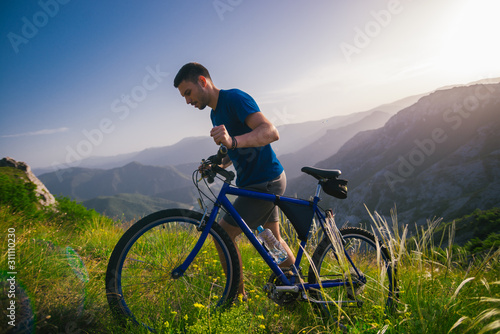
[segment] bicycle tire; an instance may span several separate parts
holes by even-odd
[[[342,301],[349,306],[361,306],[370,308],[375,305],[384,305],[391,309],[395,306],[398,295],[396,266],[392,264],[390,255],[386,247],[379,243],[378,248],[381,252],[377,254],[377,242],[373,234],[363,229],[354,227],[348,227],[339,230],[345,242],[344,246],[354,264],[366,277],[366,282],[358,284],[356,273],[349,261],[338,260],[339,246],[333,246],[330,238],[326,235],[318,245],[312,256],[312,264],[309,268],[308,277],[308,282],[312,284],[333,280],[349,282],[348,286],[343,286],[335,288],[323,289],[312,292],[313,297],[321,301],[334,301],[339,305],[343,305],[338,301]]]
[[[172,278],[171,272],[181,264],[193,248],[201,233],[197,229],[203,214],[194,211],[179,209],[170,209],[157,212],[147,216],[137,222],[128,229],[117,243],[110,257],[106,274],[106,292],[108,303],[114,316],[124,325],[129,320],[152,331],[161,331],[163,327],[189,313],[195,312],[196,306],[211,307],[226,307],[233,302],[237,294],[240,277],[239,263],[235,246],[225,231],[217,223],[213,224],[208,237],[198,254],[182,277],[176,279]],[[224,260],[228,265],[227,275],[224,270],[216,249],[216,244],[220,247]]]

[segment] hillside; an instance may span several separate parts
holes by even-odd
[[[369,220],[364,204],[370,209],[388,216],[390,209],[396,205],[400,224],[421,224],[434,217],[444,217],[447,221],[477,209],[487,209],[500,205],[500,84],[485,85],[477,85],[440,90],[422,98],[418,102],[396,114],[382,128],[359,133],[350,140],[334,155],[315,165],[321,168],[337,168],[342,170],[344,178],[349,180],[349,197],[343,201],[330,199],[325,196],[324,205],[334,207],[338,217],[337,221],[357,223]],[[306,175],[289,182],[287,193],[307,198],[314,190],[313,180]]]
[[[381,105],[366,111],[358,112],[346,115],[335,116],[319,120],[300,123],[286,123],[277,127],[280,134],[280,140],[272,144],[273,148],[280,159],[290,162],[294,160],[294,156],[299,150],[312,154],[316,157],[322,155],[321,150],[317,149],[318,143],[325,148],[321,143],[326,144],[333,140],[332,147],[327,148],[327,152],[323,153],[323,157],[334,154],[340,146],[358,132],[364,130],[373,129],[382,126],[389,117],[405,107],[409,106],[415,102],[421,97],[428,94],[424,93]],[[289,167],[292,168],[301,164],[300,162],[295,162]],[[369,121],[370,119],[375,120],[372,125]],[[292,175],[296,173],[292,169]],[[342,132],[337,133],[341,128]],[[320,161],[314,158],[313,161]]]
[[[98,212],[116,220],[129,221],[135,221],[145,216],[154,212],[170,208],[192,208],[189,205],[156,197],[152,197],[139,194],[128,194],[124,193],[113,196],[102,196],[81,202],[87,209],[93,209]]]
[[[384,125],[387,120],[391,117],[391,114],[380,111],[374,111],[366,115],[363,113],[363,118],[357,120],[357,118],[348,120],[351,122],[341,122],[337,123],[338,127],[330,126],[323,135],[313,142],[301,148],[298,145],[292,153],[277,156],[285,169],[288,179],[296,177],[300,175],[300,169],[304,166],[313,165],[336,153],[342,145],[359,132],[378,128]],[[319,135],[324,132],[318,132],[317,135]],[[300,138],[302,136],[292,136]],[[349,123],[346,125],[342,124]]]
[[[500,238],[500,208],[497,207],[492,209],[483,211],[478,209],[471,213],[452,221],[443,223],[436,229],[435,240],[438,241],[442,239],[443,244],[448,244],[450,236],[449,231],[454,223],[455,226],[454,243],[461,246],[465,245],[468,246],[473,243],[479,244],[479,241],[483,241],[495,236]],[[496,244],[497,249],[500,247],[500,239]],[[487,251],[490,247],[485,247]]]

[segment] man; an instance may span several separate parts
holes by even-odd
[[[207,69],[199,63],[188,63],[181,68],[174,79],[174,86],[179,89],[181,95],[185,98],[187,103],[201,110],[208,106],[212,108],[210,116],[214,127],[210,130],[210,135],[217,145],[224,144],[228,149],[228,155],[223,162],[224,169],[233,164],[237,173],[236,185],[240,187],[282,195],[286,187],[286,178],[283,168],[269,144],[279,139],[278,131],[274,126],[261,112],[252,97],[238,89],[224,90],[218,89],[213,83]],[[294,263],[295,259],[290,249],[280,236],[279,225],[278,208],[272,203],[259,200],[240,197],[233,204],[250,228],[256,229],[260,225],[271,230],[275,236],[282,244],[289,257],[279,266],[288,267]],[[241,256],[235,241],[236,237],[242,232],[230,215],[226,214],[219,222],[221,226],[235,243],[241,268]],[[238,292],[245,298],[242,269],[240,273],[241,280]]]

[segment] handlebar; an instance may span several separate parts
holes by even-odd
[[[224,158],[228,152],[228,148],[221,144],[216,155],[213,155],[206,159],[202,160],[199,170],[201,171],[203,177],[206,177],[209,184],[213,183],[217,174],[218,174],[225,178],[225,182],[229,183],[233,180],[235,176],[234,172],[225,170],[225,169],[219,166]]]

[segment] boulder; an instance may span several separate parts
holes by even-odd
[[[57,202],[54,197],[45,186],[32,172],[30,166],[23,162],[19,162],[9,157],[6,157],[0,160],[0,167],[12,167],[17,169],[23,171],[31,182],[36,185],[35,191],[39,199],[39,203],[43,206],[49,206],[53,205]]]

